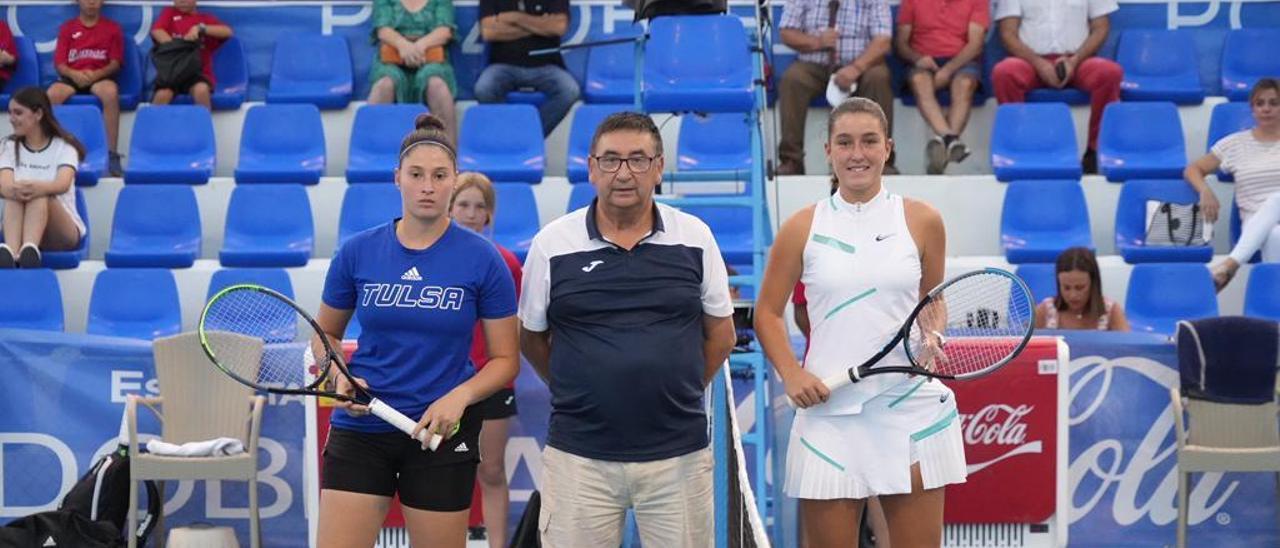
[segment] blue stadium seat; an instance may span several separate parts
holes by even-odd
[[[682,117],[678,141],[677,167],[679,171],[715,170],[720,171],[738,170],[743,174],[741,180],[748,180],[752,165],[750,128],[745,115],[738,113],[720,113],[703,116],[686,115]]]
[[[316,184],[325,171],[326,161],[325,136],[321,116],[317,107],[309,104],[280,104],[276,105],[258,105],[250,108],[246,114],[241,136],[238,166],[235,171],[236,183],[289,183]]]
[[[1280,321],[1280,263],[1267,263],[1253,266],[1250,270],[1244,301],[1244,315]]]
[[[589,183],[577,183],[571,185],[571,189],[566,212],[571,212],[589,205],[596,198],[596,189]]]
[[[1255,28],[1235,29],[1228,32],[1222,48],[1221,73],[1222,91],[1230,101],[1246,101],[1254,84],[1262,77],[1280,77],[1280,56],[1275,55],[1275,45],[1280,42],[1280,29],[1272,28]]]
[[[274,268],[225,268],[215,272],[210,280],[206,301],[210,299],[218,292],[230,286],[240,284],[256,284],[272,289],[290,298],[294,298],[294,292],[290,277],[284,269]],[[284,320],[280,324],[267,327],[264,331],[271,334],[267,338],[267,342],[290,342],[296,340],[297,326],[295,321]]]
[[[428,111],[425,106],[418,104],[403,104],[385,105],[363,105],[356,111],[351,131],[346,173],[347,183],[394,183],[394,171],[397,165],[399,148],[404,137],[414,130],[416,117]]]
[[[233,191],[228,205],[223,246],[219,254],[221,265],[229,267],[281,267],[304,266],[310,258],[314,247],[314,232],[311,207],[304,187],[296,184],[238,185]]]
[[[124,178],[126,184],[145,183],[176,184],[206,184],[211,176],[216,163],[216,142],[210,112],[202,107],[190,105],[148,106],[139,110],[134,120],[128,160]]]
[[[131,36],[126,36],[124,41],[122,66],[115,78],[118,89],[120,110],[131,111],[137,109],[143,97],[144,74],[148,61],[134,42]],[[101,107],[101,102],[97,97],[91,94],[76,94],[69,98],[66,104],[79,105],[93,105]]]
[[[24,87],[41,85],[40,70],[40,64],[35,46],[31,39],[25,36],[14,36],[15,48],[18,55],[18,61],[11,78],[0,91],[0,108],[4,108],[7,113],[7,107],[13,92]]]
[[[214,53],[213,61],[213,70],[216,83],[211,97],[212,109],[217,110],[238,110],[246,99],[248,84],[248,64],[244,46],[238,36],[232,36],[222,43]],[[181,94],[174,97],[173,104],[194,104],[191,94]]]
[[[573,115],[567,149],[566,172],[570,183],[586,183],[589,179],[589,171],[588,158],[591,152],[590,145],[596,129],[603,120],[608,116],[615,113],[629,110],[631,105],[623,104],[607,104],[597,105],[583,104],[576,109]]]
[[[212,298],[216,293],[229,286],[241,284],[253,284],[263,286],[274,290],[290,298],[294,298],[293,286],[288,272],[282,268],[223,268],[214,272],[210,280],[206,296],[206,301]]]
[[[76,185],[81,186],[92,186],[97,184],[99,179],[107,174],[108,149],[106,143],[106,133],[101,111],[94,105],[56,105],[52,108],[60,124],[68,131],[77,137],[86,149],[86,157],[82,159],[76,174]]]
[[[28,329],[50,331],[64,331],[63,303],[58,279],[52,271],[47,269],[0,270],[0,302],[5,303],[0,309],[0,329]]]
[[[538,232],[540,225],[536,200],[531,186],[521,183],[498,183],[494,185],[497,206],[493,228],[493,239],[515,254],[522,262],[525,258],[534,235]]]
[[[1230,205],[1229,222],[1229,242],[1233,249],[1241,236],[1242,228],[1242,220],[1238,206],[1234,197]],[[1253,263],[1257,263],[1261,262],[1261,251],[1257,251],[1248,262]]]
[[[393,183],[370,183],[372,184],[349,185],[345,192],[340,212],[338,231],[338,245],[340,246],[355,234],[378,225],[384,224],[402,215],[401,195],[398,188]]]
[[[141,268],[131,269],[108,268],[99,272],[94,283],[89,303],[86,330],[88,334],[152,340],[156,338],[176,334],[181,331],[180,299],[174,276],[170,270]]]
[[[610,103],[630,105],[634,104],[636,91],[635,78],[635,43],[631,42],[591,47],[587,53],[584,83],[582,87],[583,98],[586,103]],[[614,34],[598,39],[612,39],[639,36],[643,31],[638,25],[627,29],[618,29]]]
[[[1015,180],[1008,185],[1004,198],[1001,217],[1001,243],[1009,263],[1054,262],[1062,251],[1070,247],[1094,247],[1090,230],[1088,210],[1080,183],[1074,180]]]
[[[1206,146],[1207,154],[1217,142],[1230,134],[1252,128],[1254,124],[1250,105],[1246,102],[1229,102],[1216,104],[1213,109],[1210,121]],[[1220,182],[1235,182],[1232,174],[1219,170],[1217,177]]]
[[[1204,100],[1205,92],[1201,84],[1194,36],[1187,30],[1127,29],[1121,35],[1118,46],[1117,61],[1124,69],[1124,78],[1121,84],[1121,96],[1123,101],[1171,101],[1178,104],[1200,104]]]
[[[1038,303],[1046,299],[1055,297],[1057,293],[1056,263],[1025,263],[1017,266],[1016,275],[1023,280],[1031,291],[1034,302]]]
[[[149,267],[186,268],[192,265],[200,252],[201,238],[200,215],[193,188],[181,185],[125,185],[118,194],[113,220],[111,241],[105,255],[105,262],[108,267]]]
[[[88,216],[87,206],[84,193],[81,189],[77,188],[75,196],[77,211],[85,226],[85,232],[82,236],[80,243],[75,249],[64,251],[42,251],[43,266],[52,269],[73,269],[78,267],[81,261],[87,258],[91,239],[91,229]]]
[[[1042,88],[1036,89],[1029,92],[1026,97],[1027,102],[1034,103],[1060,103],[1068,105],[1086,105],[1090,104],[1090,98],[1089,94],[1081,90],[1071,87],[1067,87],[1062,89]]]
[[[1146,246],[1145,239],[1148,227],[1147,212],[1148,203],[1152,201],[1182,204],[1193,204],[1199,201],[1198,194],[1187,184],[1180,180],[1135,180],[1124,182],[1116,205],[1115,238],[1116,248],[1127,263],[1137,263],[1208,262],[1213,256],[1212,246]]]
[[[750,210],[742,207],[716,206],[687,206],[680,209],[699,218],[709,226],[720,248],[721,254],[726,262],[735,265],[751,263],[753,249],[753,230]]]
[[[508,182],[540,183],[545,169],[545,150],[539,114],[536,108],[525,104],[478,104],[469,108],[464,114],[459,132],[458,161],[460,171],[476,171],[485,174],[493,181]]]
[[[1098,139],[1098,152],[1099,170],[1109,180],[1115,182],[1138,178],[1180,178],[1187,163],[1182,125],[1175,105],[1168,102],[1143,102],[1137,103],[1115,102],[1108,105],[1104,112]]]
[[[311,103],[322,109],[345,109],[350,102],[353,94],[353,72],[351,56],[346,38],[340,35],[323,35],[312,33],[287,33],[278,35],[273,55],[271,72],[266,99],[267,103]]]
[[[1021,179],[1081,178],[1082,170],[1074,125],[1069,108],[1063,104],[1006,104],[998,106],[991,134],[991,162],[997,179],[1004,182]]]
[[[753,68],[747,36],[741,19],[731,15],[695,15],[691,16],[665,16],[651,20],[649,38],[646,45],[642,90],[643,105],[647,112],[746,112],[754,106]]]
[[[1147,263],[1134,265],[1130,277],[1125,301],[1126,315],[1132,330],[1136,332],[1151,332],[1170,335],[1174,333],[1177,321],[1217,316],[1219,312],[1213,284],[1208,268],[1201,264],[1181,263]]]

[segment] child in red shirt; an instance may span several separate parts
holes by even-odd
[[[223,23],[213,14],[196,11],[196,0],[174,0],[172,7],[164,8],[152,26],[151,35],[154,43],[161,44],[176,40],[186,40],[200,43],[200,57],[202,65],[202,73],[198,80],[172,88],[168,87],[156,89],[152,99],[153,104],[169,104],[176,94],[187,93],[191,94],[194,102],[207,108],[211,108],[211,95],[215,80],[212,64],[213,53],[223,42],[233,34],[231,28]]]
[[[0,88],[4,88],[12,77],[18,61],[18,54],[13,35],[8,25],[4,21],[0,21]]]
[[[109,170],[112,177],[120,177],[123,173],[117,148],[119,124],[119,91],[114,77],[123,65],[124,34],[117,23],[101,15],[103,0],[78,0],[79,16],[65,22],[60,28],[55,48],[54,65],[60,78],[48,88],[48,95],[53,105],[61,104],[75,94],[93,94],[101,101],[109,151]]]

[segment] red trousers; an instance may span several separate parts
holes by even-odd
[[[1117,63],[1106,58],[1090,57],[1077,67],[1068,85],[1089,93],[1091,100],[1091,110],[1088,137],[1088,148],[1095,150],[1103,111],[1106,105],[1120,99],[1120,84],[1123,78],[1123,68]],[[1023,59],[1011,56],[997,63],[992,72],[993,86],[998,103],[1024,102],[1028,92],[1045,86],[1030,63]],[[1060,55],[1044,56],[1052,62]]]

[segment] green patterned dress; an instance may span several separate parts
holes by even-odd
[[[394,84],[397,103],[424,103],[427,83],[431,77],[439,77],[447,84],[452,94],[457,97],[457,88],[453,68],[448,62],[427,64],[414,68],[382,63],[378,51],[381,44],[377,37],[378,28],[389,27],[411,41],[419,38],[442,26],[451,28],[456,35],[455,15],[452,0],[428,0],[427,4],[416,12],[407,11],[399,0],[375,0],[373,11],[373,39],[375,51],[369,78],[371,85],[384,77],[390,77]]]

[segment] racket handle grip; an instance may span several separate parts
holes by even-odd
[[[831,391],[833,392],[838,389],[853,383],[853,381],[847,373],[845,374],[839,374],[822,380],[823,384]],[[789,397],[787,397],[787,403],[793,408],[797,407],[796,403]]]
[[[375,397],[369,404],[371,413],[399,429],[405,433],[411,436],[418,423]],[[433,451],[437,449],[444,437],[439,434],[433,434],[428,445],[429,449]],[[415,438],[420,442],[425,442],[428,434],[426,430],[421,430]]]

